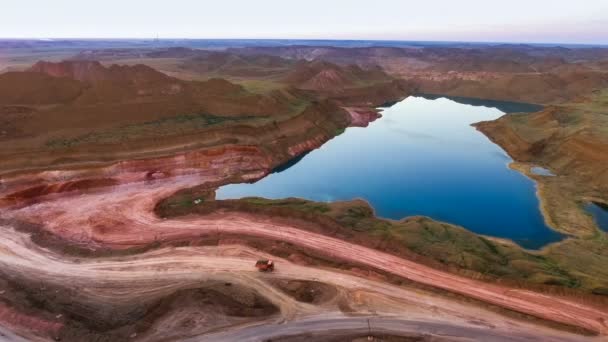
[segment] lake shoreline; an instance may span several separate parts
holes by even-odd
[[[481,235],[509,239],[529,249],[539,249],[548,244],[561,240],[561,236],[551,227],[547,226],[541,212],[534,179],[509,169],[508,164],[512,161],[500,147],[472,127],[478,119],[497,118],[504,114],[498,109],[482,106],[464,105],[447,99],[429,100],[419,96],[411,96],[390,108],[382,108],[381,117],[375,121],[377,114],[366,114],[366,122],[372,122],[367,128],[351,128],[295,162],[288,162],[289,168],[281,168],[281,173],[274,173],[252,184],[228,185],[217,190],[218,199],[226,199],[252,196],[276,199],[294,197],[326,202],[363,198],[374,207],[379,217],[397,220],[412,216],[425,216],[462,226]],[[362,115],[350,109],[355,122]],[[504,208],[510,208],[511,214],[505,213]]]

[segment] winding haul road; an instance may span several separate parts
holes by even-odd
[[[279,267],[275,273],[266,274],[255,271],[252,266],[257,258],[269,256],[247,247],[236,245],[225,245],[217,247],[194,247],[164,248],[132,256],[89,259],[65,257],[31,244],[26,235],[1,226],[0,235],[0,266],[13,275],[60,286],[68,285],[76,289],[88,300],[126,305],[165,295],[172,292],[196,286],[208,281],[236,283],[253,288],[280,308],[282,315],[259,324],[237,326],[220,333],[206,334],[183,339],[187,341],[259,341],[286,335],[312,334],[319,335],[367,332],[367,318],[371,320],[374,333],[406,334],[467,337],[492,341],[527,341],[541,338],[552,341],[586,341],[587,338],[506,317],[478,306],[453,300],[414,289],[399,287],[368,279],[335,271],[295,265],[286,260],[278,259]],[[299,302],[268,285],[268,279],[290,279],[320,281],[345,290],[362,301],[364,309],[358,308],[358,316],[349,316],[328,306],[317,306]],[[6,340],[22,341],[10,331],[0,330]]]
[[[372,267],[419,283],[459,294],[501,307],[547,320],[594,331],[603,336],[608,335],[608,311],[568,299],[481,282],[442,271],[385,253],[285,224],[278,224],[271,219],[240,213],[226,213],[203,216],[188,216],[175,219],[162,219],[154,215],[153,208],[157,201],[180,189],[201,184],[201,177],[187,175],[148,182],[137,182],[103,188],[94,192],[74,192],[50,195],[39,203],[18,207],[8,206],[0,210],[0,217],[25,221],[40,224],[42,228],[73,243],[92,249],[107,247],[118,249],[145,245],[157,241],[193,238],[206,234],[226,233],[280,240],[342,260]],[[93,262],[73,262],[67,257],[39,248],[9,226],[0,228],[0,264],[5,269],[28,278],[38,278],[59,282],[68,279],[75,284],[91,284],[104,278],[104,283],[125,282],[138,283],[172,281],[177,285],[164,284],[164,291],[174,290],[185,283],[201,281],[201,274],[192,270],[205,270],[216,278],[224,276],[234,278],[236,273],[246,274],[242,258],[230,258],[212,259],[197,252],[169,249],[117,260],[112,259]],[[390,319],[378,319],[378,326],[388,331],[412,331],[428,329],[450,333],[475,334],[470,330],[462,331],[443,322],[437,323]],[[361,322],[358,318],[332,320],[300,321],[291,325],[275,326],[277,332],[296,333],[316,327],[322,329],[350,329]],[[270,328],[250,327],[244,330],[220,338],[252,338],[266,333]],[[298,279],[315,273],[304,269],[286,274],[290,270],[299,270],[292,264],[289,269],[276,274]],[[344,277],[334,272],[330,274],[315,274],[331,283],[332,277],[342,279],[340,286],[345,286]],[[89,296],[106,296],[111,293],[111,285],[106,294],[102,288]],[[349,284],[354,288],[361,287],[366,281],[358,280]],[[382,292],[383,285],[376,283],[371,291]],[[159,280],[159,263],[163,265],[162,281]],[[275,293],[266,293],[272,298],[281,298]],[[396,290],[392,289],[386,296],[394,296]],[[133,297],[133,293],[123,293],[123,297]],[[306,311],[300,305],[294,312]],[[527,334],[511,337],[525,339]],[[260,285],[258,290],[265,292],[269,291]],[[488,332],[487,339],[493,339],[493,333]]]
[[[400,336],[432,336],[440,342],[442,337],[447,341],[456,338],[460,341],[486,341],[533,342],[539,340],[539,335],[532,333],[508,331],[497,329],[487,329],[451,324],[447,322],[409,320],[393,317],[372,316],[354,317],[326,317],[304,319],[283,324],[270,324],[258,325],[238,330],[215,334],[211,334],[206,336],[210,341],[223,342],[239,341],[244,342],[250,342],[288,336],[304,336],[311,339],[319,337],[369,335],[379,335],[377,334]],[[550,336],[551,341],[558,342],[574,341],[571,337]],[[190,342],[202,341],[200,337],[183,340]]]

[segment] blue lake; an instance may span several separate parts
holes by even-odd
[[[533,174],[547,177],[551,177],[555,176],[555,174],[549,170],[545,168],[536,166],[534,168],[533,166],[530,170]]]
[[[595,219],[598,226],[604,231],[608,232],[608,205],[596,203],[589,203],[586,208],[592,215]]]
[[[462,226],[477,233],[511,239],[524,247],[534,249],[561,239],[561,235],[546,226],[541,215],[534,182],[506,166],[512,161],[504,151],[470,126],[471,123],[498,118],[504,114],[500,109],[477,104],[464,104],[446,98],[430,99],[419,97],[410,97],[382,111],[383,116],[366,128],[350,128],[324,145],[253,184],[234,184],[221,187],[216,194],[218,199],[238,198],[253,196],[277,199],[291,197],[298,197],[318,201],[331,201],[363,198],[371,204],[379,217],[394,219],[415,215],[423,215]]]

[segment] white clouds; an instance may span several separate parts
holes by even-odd
[[[3,0],[0,16],[0,37],[152,37],[158,34],[163,37],[216,38],[345,38],[467,40],[499,41],[593,42],[608,43],[608,29],[608,0],[571,1],[561,0],[519,0],[503,1],[461,0],[457,1],[421,0],[310,0],[302,1],[272,0],[206,1],[184,0],[163,1],[153,0],[116,0],[94,1],[66,0]]]

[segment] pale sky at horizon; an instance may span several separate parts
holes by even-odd
[[[149,38],[159,36],[163,38],[257,38],[356,39],[469,41],[608,44],[608,0],[521,0],[499,1],[467,0],[452,1],[432,0],[376,0],[372,1],[346,0],[307,0],[295,2],[272,0],[247,1],[243,0],[207,1],[185,0],[162,1],[152,0],[107,0],[101,1],[55,0],[3,0],[0,9],[0,38]]]

